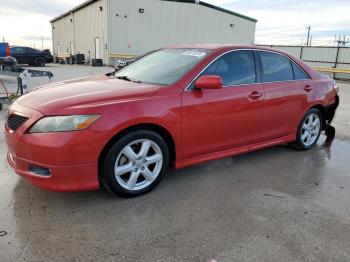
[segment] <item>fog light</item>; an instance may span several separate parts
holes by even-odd
[[[51,176],[51,172],[50,169],[36,166],[30,165],[29,167],[29,171],[35,174],[40,176],[44,176],[46,177]]]

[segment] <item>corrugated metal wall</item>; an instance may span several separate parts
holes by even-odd
[[[137,55],[169,45],[184,44],[205,43],[254,44],[255,28],[255,22],[247,19],[197,4],[178,2],[154,0],[97,0],[87,4],[83,7],[53,22],[53,45],[54,55],[58,55],[57,44],[60,48],[59,53],[84,53],[87,61],[96,56],[95,47],[95,37],[100,39],[99,52],[105,63],[114,63],[108,59],[128,55]],[[143,13],[138,10],[143,9]],[[74,43],[73,49],[71,43]]]
[[[59,53],[64,53],[75,54],[80,53],[85,54],[85,58],[88,62],[91,58],[95,58],[96,53],[95,48],[95,38],[99,37],[99,50],[100,58],[103,58],[106,63],[108,60],[108,53],[107,46],[108,42],[107,27],[107,0],[99,0],[88,5],[64,17],[59,19],[52,23],[53,43],[53,52],[56,57],[58,54],[57,46],[59,46]]]
[[[72,15],[68,15],[53,23],[52,24],[52,33],[53,49],[53,53],[55,56],[59,53],[70,53],[70,42],[75,40],[74,39],[74,34],[73,25],[70,19],[74,19]]]
[[[95,38],[99,38],[99,57],[97,58],[102,58],[106,63],[108,59],[108,52],[107,17],[107,0],[101,0],[93,3],[75,12],[74,13],[75,24],[74,22],[75,31],[76,53],[81,53],[85,54],[85,59],[88,60],[96,57],[95,42]],[[102,11],[99,9],[102,8]]]
[[[254,44],[255,28],[255,22],[203,6],[197,4],[154,0],[130,0],[126,1],[122,0],[109,0],[109,38],[110,54],[116,56],[120,54],[140,55],[148,51],[163,47],[169,45],[179,44],[210,43]],[[139,8],[144,9],[144,13],[139,12]],[[229,26],[234,23],[233,27]]]
[[[267,45],[269,46],[263,45],[267,47],[270,47],[284,51],[291,54],[304,61],[313,67],[339,68],[344,69],[350,69],[350,47],[328,47],[306,46],[289,46]],[[350,74],[342,74],[339,73],[335,74],[330,76],[337,78],[342,79],[350,79]]]

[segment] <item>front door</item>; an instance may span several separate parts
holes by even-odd
[[[201,90],[194,89],[183,92],[182,103],[182,121],[183,155],[184,159],[200,155],[255,143],[259,140],[263,102],[263,91],[261,86],[257,81],[254,55],[252,51],[233,51],[220,57],[207,68],[201,75],[217,75],[221,77],[223,82],[223,88],[214,90],[205,89]]]

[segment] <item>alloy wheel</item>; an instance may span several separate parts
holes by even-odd
[[[320,132],[321,126],[320,116],[315,113],[311,113],[311,114],[307,116],[302,125],[301,132],[301,139],[302,143],[306,146],[309,146],[313,144],[317,139]]]
[[[114,168],[114,174],[119,185],[125,189],[132,191],[140,190],[145,188],[152,184],[160,173],[163,165],[163,155],[161,149],[154,141],[147,139],[139,139],[128,144],[121,150],[117,157]]]

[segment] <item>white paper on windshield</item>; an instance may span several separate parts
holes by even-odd
[[[185,55],[199,57],[205,56],[206,54],[205,52],[193,51],[186,51],[181,54]]]

